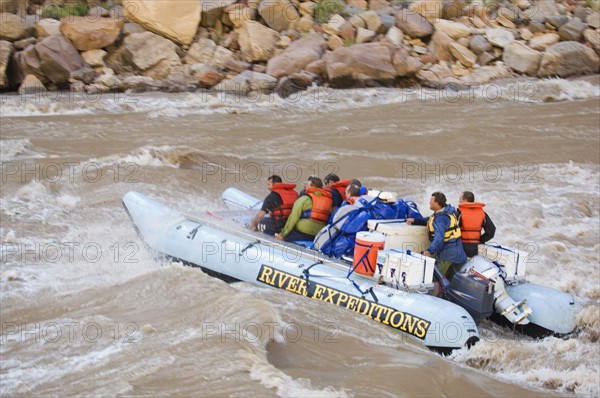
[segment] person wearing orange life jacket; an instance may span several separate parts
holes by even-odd
[[[259,212],[253,217],[250,227],[251,230],[259,230],[267,234],[273,235],[281,230],[285,224],[295,201],[298,197],[298,193],[294,189],[297,185],[283,183],[281,178],[277,175],[273,175],[267,179],[267,188],[271,191],[265,199]]]
[[[290,215],[281,232],[274,236],[279,240],[293,241],[300,240],[313,240],[315,235],[327,224],[330,215],[332,203],[331,194],[328,190],[323,189],[323,184],[321,179],[317,177],[309,177],[306,187],[306,195],[299,197],[294,204]]]
[[[488,214],[483,211],[484,203],[476,202],[473,192],[465,191],[460,195],[458,208],[459,222],[462,237],[463,249],[468,257],[472,257],[478,254],[478,245],[489,241],[494,237],[496,228]],[[480,232],[484,230],[483,234]]]

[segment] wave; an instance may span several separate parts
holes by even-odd
[[[448,85],[444,88],[437,90],[417,86],[409,88],[374,88],[341,90],[318,86],[314,86],[283,99],[275,94],[254,93],[248,94],[202,91],[191,93],[114,93],[98,94],[93,96],[79,93],[58,92],[34,96],[7,95],[3,97],[1,117],[13,117],[63,115],[145,113],[151,118],[176,118],[188,115],[194,115],[284,112],[285,110],[320,112],[392,104],[399,104],[411,102],[452,102],[482,100],[492,103],[503,101],[530,103],[540,103],[552,101],[572,101],[600,97],[600,86],[583,78],[578,80],[552,79],[532,79],[517,78],[501,80],[464,89],[454,85]]]

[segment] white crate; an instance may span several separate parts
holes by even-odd
[[[496,262],[502,266],[502,269],[507,273],[506,280],[524,279],[526,271],[526,262],[525,260],[528,253],[520,252],[515,249],[511,249],[500,246],[495,246],[484,244],[480,244],[478,247],[478,254],[492,262]]]
[[[404,250],[381,250],[378,254],[378,265],[381,265],[381,276],[384,282],[393,286],[406,286],[412,289],[424,287],[431,287],[433,283],[433,278],[435,259],[430,257]]]
[[[386,237],[384,248],[389,249],[410,250],[417,253],[426,252],[430,244],[427,234],[427,227],[406,224],[404,219],[397,220],[368,220],[368,227],[370,231],[376,231],[384,233]]]

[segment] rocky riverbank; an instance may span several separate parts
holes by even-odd
[[[289,0],[123,0],[117,3],[0,1],[0,88],[5,91],[18,90],[23,93],[67,89],[92,93],[157,90],[172,91],[215,90],[248,94],[255,91],[274,92],[286,96],[315,84],[339,88],[355,87],[420,85],[431,87],[449,86],[458,88],[485,83],[507,76],[563,77],[598,73],[600,66],[600,17],[597,0],[506,0],[502,1],[424,0],[329,0],[311,1]]]

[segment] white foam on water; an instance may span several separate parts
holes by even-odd
[[[45,157],[44,155],[32,149],[32,145],[30,139],[7,139],[0,142],[0,158],[2,162],[6,162],[24,159],[39,158]],[[9,168],[3,169],[3,172],[9,172]]]

